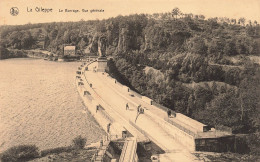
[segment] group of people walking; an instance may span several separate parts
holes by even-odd
[[[144,113],[144,108],[141,107],[141,104],[139,104],[137,108],[137,113],[141,113],[139,114],[143,113],[142,114]],[[126,103],[126,110],[129,110],[129,105],[130,104]]]

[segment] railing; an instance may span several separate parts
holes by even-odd
[[[135,141],[135,146],[133,150],[135,150],[135,154],[133,156],[133,160],[136,162],[138,162],[138,156],[136,150],[137,152],[137,141]]]
[[[127,149],[128,144],[129,146],[129,141],[125,141],[122,151],[120,157],[119,162],[124,162],[125,156]]]
[[[218,125],[215,127],[216,131],[224,132],[228,134],[232,134],[232,128],[226,126],[222,126]]]
[[[112,123],[113,121],[114,123],[114,119],[105,111],[99,110],[100,113],[107,119]],[[86,81],[89,85],[89,81],[88,83],[86,76],[84,75]],[[102,107],[100,104],[99,105]],[[105,105],[105,102],[104,103]],[[107,105],[106,104],[106,106],[107,106]]]
[[[133,90],[129,89],[131,90],[129,92],[133,94],[135,96],[139,98],[142,98],[142,95],[139,94]]]
[[[173,121],[168,119],[169,118],[164,118],[164,120],[178,128],[188,134],[194,137],[197,137],[197,132],[190,131],[190,130]]]
[[[98,161],[97,160],[97,158],[101,158],[99,159],[98,160],[102,162],[107,148],[108,148],[109,144],[109,143],[113,137],[113,135],[107,135],[105,139],[103,137],[102,142],[104,144],[106,144],[101,146],[96,150],[96,153],[92,156],[91,161],[91,162]],[[111,122],[111,123],[114,122],[114,121],[111,116],[104,111],[99,111],[102,115],[103,116]],[[84,76],[85,68],[80,69],[82,70],[81,75],[83,75],[85,79],[85,80],[90,87],[90,84],[87,79],[85,75]],[[96,62],[96,60],[95,60],[91,62],[86,65],[87,64],[82,65],[82,67],[87,66],[88,66],[94,62]],[[84,95],[87,99],[92,100],[87,96],[92,96],[88,94],[85,94],[87,95]],[[104,148],[103,150],[103,146],[107,146]],[[98,154],[100,153],[101,155]]]
[[[92,156],[91,161],[92,162],[93,162],[97,161],[97,156],[98,157],[100,157],[100,159],[98,161],[101,161],[102,162],[107,149],[111,140],[110,141],[111,137],[108,136],[110,135],[107,135],[103,137],[102,141],[103,145],[100,145],[98,149],[97,147],[96,153]],[[103,150],[103,146],[107,146],[104,148]],[[103,154],[99,155],[99,152]],[[101,152],[102,151],[104,152]]]
[[[133,162],[137,161],[138,157],[136,159],[137,153],[136,155],[137,144],[136,139],[127,139],[124,144],[121,155],[119,161],[120,162],[125,162],[125,161],[129,162]]]
[[[116,85],[117,85],[122,88],[125,86],[123,85],[119,82],[117,80]]]
[[[152,105],[153,105],[157,108],[158,108],[166,112],[170,109],[166,107],[161,105],[154,101],[153,100]]]
[[[168,151],[167,148],[166,148],[162,145],[154,138],[148,134],[148,133],[138,126],[131,121],[129,119],[129,123],[139,131],[143,134],[149,139],[150,139],[160,147],[166,152]]]
[[[91,62],[84,66],[88,66],[93,63],[97,61],[95,60]],[[90,84],[87,79],[85,75],[83,75],[87,83]],[[84,69],[84,71],[85,71],[85,70]]]
[[[196,132],[203,132],[207,130],[206,128],[208,127],[206,125],[195,120],[187,116],[180,113],[176,113],[176,119],[182,123],[190,126],[191,127],[193,128],[191,129],[196,129]]]
[[[140,132],[142,133],[140,134],[146,135],[144,136],[148,137],[148,134],[142,129],[134,123],[133,122],[129,120],[129,123],[134,127]]]
[[[105,111],[101,110],[97,111],[100,112],[102,115],[103,116],[108,120],[111,122],[109,123],[113,123],[114,121],[114,119]]]
[[[91,103],[92,102],[92,98],[91,95],[84,95],[84,99],[85,98]]]

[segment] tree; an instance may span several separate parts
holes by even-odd
[[[210,43],[209,41],[208,48],[208,50],[207,50],[209,54],[212,54],[223,53],[223,48],[224,44],[225,44],[223,39],[212,39]]]
[[[7,59],[9,54],[9,51],[1,45],[0,46],[0,60],[3,59]]]
[[[241,25],[245,26],[245,23],[246,19],[242,17],[240,19],[239,17],[238,24],[243,24]]]
[[[189,18],[193,18],[193,14],[192,13],[188,13],[190,14],[187,14],[188,19]]]
[[[232,22],[235,26],[236,24],[236,19],[231,19],[231,24]]]
[[[188,99],[188,104],[186,113],[189,117],[191,114],[191,112],[195,106],[194,103],[194,96],[191,94]]]
[[[67,44],[71,43],[70,37],[71,33],[68,29],[64,34],[63,38],[63,42],[65,43],[69,43]]]
[[[48,36],[45,36],[44,40],[43,49],[47,49],[47,48],[50,44],[50,40]]]
[[[182,19],[184,16],[184,15],[180,10],[179,15]]]
[[[79,43],[79,46],[81,50],[85,50],[84,49],[87,44],[84,40],[83,38],[82,38]]]
[[[73,146],[77,149],[83,149],[85,146],[87,139],[82,137],[83,136],[77,136],[77,137],[73,139]]]
[[[258,24],[256,20],[254,22],[255,27],[256,25],[257,27],[257,23]]]
[[[189,52],[190,51],[192,53],[204,55],[208,54],[207,53],[207,47],[204,41],[204,39],[199,36],[194,36],[196,37],[191,38],[187,43],[186,45]]]
[[[252,26],[252,22],[253,21],[249,20],[248,21],[249,26]]]
[[[223,53],[226,55],[231,56],[233,56],[239,53],[237,52],[236,47],[236,43],[234,39],[229,39],[229,41],[228,39],[224,45]]]
[[[206,19],[205,18],[205,16],[203,15],[199,15],[199,18],[202,20]]]
[[[216,126],[220,125],[221,126],[225,126],[232,127],[232,129],[235,133],[243,128],[243,124],[241,123],[240,116],[240,107],[239,103],[240,103],[238,98],[235,97],[238,95],[236,95],[234,90],[229,90],[227,93],[221,94],[213,99],[207,106],[205,110],[206,110],[208,115],[203,118],[211,125]]]
[[[244,79],[240,82],[239,87],[239,92],[240,112],[241,112],[240,117],[242,122],[248,121],[249,123],[249,127],[244,131],[251,132],[258,131],[260,130],[259,117],[256,117],[259,115],[260,107],[260,93],[259,95],[260,87],[260,69],[254,65],[249,63],[248,62],[245,66],[245,70],[242,75]]]
[[[31,35],[32,34],[28,31],[24,33],[22,38],[21,41],[21,45],[23,49],[27,49],[32,47],[35,43],[35,41]]]
[[[175,15],[177,20],[177,16],[178,17],[180,12],[179,8],[175,7],[172,11],[172,14],[173,18]]]
[[[1,154],[0,159],[3,162],[20,161],[28,161],[34,158],[40,157],[39,156],[39,148],[34,145],[18,145],[20,146],[15,146],[10,148]]]
[[[55,29],[51,31],[49,35],[50,39],[51,40],[57,39],[56,38],[58,34],[58,30],[56,29]]]

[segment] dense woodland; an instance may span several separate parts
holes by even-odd
[[[260,85],[260,66],[249,59],[253,56],[260,57],[260,26],[257,21],[249,21],[244,18],[236,19],[230,19],[225,17],[207,18],[202,15],[184,14],[176,7],[172,12],[149,15],[145,14],[123,16],[102,20],[71,22],[60,22],[36,24],[30,24],[18,26],[1,26],[1,40],[0,44],[2,57],[8,53],[8,49],[32,49],[39,48],[50,51],[62,57],[64,44],[75,45],[78,54],[85,55],[89,53],[96,54],[98,46],[98,38],[103,35],[106,39],[106,54],[114,57],[108,61],[109,73],[138,92],[175,111],[180,112],[211,126],[227,126],[232,128],[233,133],[247,133],[258,139],[250,146],[252,152],[258,153],[259,137]]]

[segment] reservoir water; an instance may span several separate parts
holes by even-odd
[[[88,111],[85,111],[85,107],[77,91],[75,84],[75,76],[77,68],[80,64],[79,62],[52,62],[39,59],[8,59],[6,60],[0,60],[0,152],[1,152],[12,146],[23,144],[34,144],[41,149],[45,149],[63,146],[67,146],[71,144],[72,139],[79,135],[87,138],[87,143],[95,142],[101,139],[104,132],[98,125]]]

